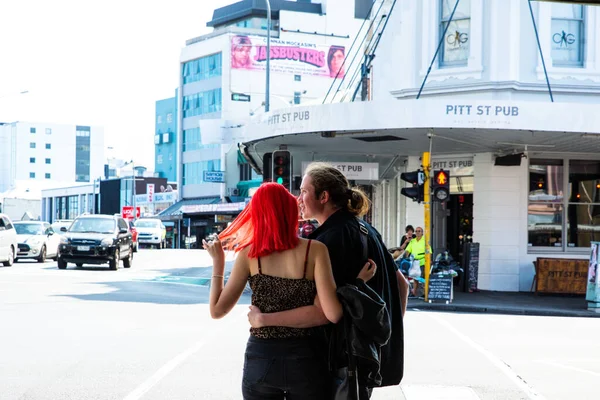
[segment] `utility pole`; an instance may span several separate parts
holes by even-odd
[[[431,264],[430,238],[431,236],[431,207],[430,178],[431,174],[430,155],[429,151],[422,154],[422,164],[425,176],[424,189],[424,222],[425,256],[425,295],[425,302],[428,302],[429,283]]]
[[[266,80],[265,103],[265,112],[270,112],[270,62],[271,28],[271,9],[270,0],[265,0],[267,7],[267,30],[266,63]]]

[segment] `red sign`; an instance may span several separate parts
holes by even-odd
[[[125,219],[133,219],[133,206],[123,206],[122,209],[122,217]],[[140,207],[136,207],[136,214],[135,218],[140,218],[141,212]]]

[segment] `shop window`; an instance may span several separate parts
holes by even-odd
[[[567,215],[567,246],[571,248],[575,247],[590,247],[590,241],[600,241],[600,162],[596,161],[572,160],[569,163],[569,199]]]
[[[551,53],[554,66],[583,67],[584,61],[584,45],[585,41],[584,36],[585,29],[584,10],[584,6],[579,4],[552,4],[551,39]]]
[[[529,163],[529,194],[528,217],[528,246],[533,247],[553,247],[562,249],[563,209],[563,181],[564,175],[563,160],[534,160]]]
[[[460,0],[451,22],[450,17],[458,0],[440,0],[440,9],[441,13],[440,18],[439,34],[445,36],[442,38],[442,45],[440,57],[440,67],[467,66],[470,54],[471,0]]]
[[[588,249],[591,241],[600,241],[600,161],[582,160],[547,160],[531,159],[529,169],[528,239],[529,248],[554,248],[558,251],[568,251],[572,249]]]

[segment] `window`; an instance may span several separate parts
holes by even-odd
[[[35,163],[36,161],[35,157],[30,157],[30,163]]]
[[[163,134],[162,135],[162,143],[170,143],[170,134],[171,133],[167,132]]]
[[[220,144],[214,144],[202,145],[201,141],[201,137],[200,128],[192,128],[194,129],[183,130],[183,151],[191,151],[203,149],[213,148],[217,148]]]
[[[162,117],[163,116],[159,115],[157,117],[157,123],[160,124],[162,123]]]
[[[51,174],[49,173],[45,173],[45,179],[51,179]]]
[[[36,128],[35,127],[31,127],[30,129],[30,133],[33,134],[37,133],[36,132]]]
[[[182,107],[183,111],[183,117],[185,118],[209,113],[220,112],[222,107],[222,92],[221,88],[198,93],[183,97],[183,103]]]
[[[35,149],[36,147],[36,143],[34,142],[30,142],[30,148]]]
[[[441,0],[441,14],[439,31],[442,36],[447,26],[448,28],[443,38],[440,60],[440,67],[457,66],[466,66],[470,53],[470,27],[471,23],[470,16],[471,4],[470,0],[462,0],[459,2],[451,22],[449,20],[456,4],[458,0]]]
[[[161,143],[161,136],[160,134],[156,134],[154,137],[154,144],[157,145]]]
[[[51,149],[51,144],[50,143],[46,143],[45,146],[46,149]]]
[[[52,129],[50,128],[46,128],[45,131],[45,133],[49,135],[50,134],[52,134]]]
[[[250,166],[250,164],[246,163],[242,164],[239,164],[239,168],[240,172],[239,179],[241,181],[247,181],[252,179],[252,170]]]
[[[163,163],[163,156],[164,155],[160,154],[158,155],[157,156],[157,164],[160,165]]]
[[[294,92],[294,104],[298,105],[299,104],[301,103],[301,97],[302,93],[300,92]]]
[[[585,30],[584,11],[584,6],[580,4],[573,5],[569,4],[552,4],[551,41],[551,53],[554,66],[558,66],[583,67],[584,59],[584,44],[585,40],[584,35]]]
[[[183,63],[182,70],[183,83],[185,84],[221,76],[222,70],[222,57],[221,53],[216,53],[218,54],[211,55]]]
[[[35,172],[30,172],[29,175],[30,178],[35,178]]]
[[[528,242],[530,247],[554,248],[558,251],[568,251],[568,249],[588,249],[591,241],[600,241],[600,161],[576,160],[540,160],[532,159],[529,166],[530,188],[528,212]]]
[[[183,165],[183,184],[197,184],[204,183],[203,176],[204,171],[220,171],[221,161],[218,159],[214,160],[210,160],[201,162],[197,162],[189,163]]]
[[[45,164],[51,164],[51,159],[50,158],[46,158],[45,160]]]
[[[166,122],[168,123],[172,123],[172,113],[167,113],[166,118]]]

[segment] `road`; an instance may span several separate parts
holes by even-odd
[[[245,294],[230,315],[219,321],[210,320],[207,304],[211,261],[203,250],[142,250],[135,255],[133,268],[111,271],[104,267],[87,267],[58,270],[55,263],[20,262],[9,268],[0,266],[0,400],[88,400],[241,399],[240,385],[244,350],[248,332],[246,313],[249,295]],[[592,319],[432,313],[409,310],[406,319],[406,372],[402,387],[375,389],[374,400],[487,399],[598,399],[600,371],[600,320]]]

